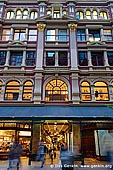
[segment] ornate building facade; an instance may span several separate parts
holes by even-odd
[[[83,120],[93,122],[92,130],[105,129],[112,129],[111,125],[112,121],[112,109],[107,107],[113,103],[113,0],[98,0],[95,2],[91,0],[87,1],[83,0],[58,0],[57,2],[53,0],[33,0],[31,4],[31,0],[20,1],[10,0],[0,0],[0,116],[1,122],[4,120],[14,120],[30,119],[34,116],[33,120],[50,119],[62,119],[71,120],[76,123],[79,118],[79,123]],[[79,137],[80,138],[80,127],[73,125],[73,128],[78,129]],[[104,124],[99,125],[100,120],[104,122]],[[84,129],[88,127],[84,122]],[[105,125],[107,120],[110,124]],[[95,140],[97,134],[95,130]],[[101,156],[100,151],[97,155]],[[79,140],[77,144],[81,145]],[[87,147],[85,143],[83,147]]]

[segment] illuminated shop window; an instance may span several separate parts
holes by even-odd
[[[15,81],[11,81],[6,84],[5,95],[5,100],[18,100],[19,94],[19,82]]]
[[[24,10],[23,13],[23,19],[27,19],[28,17],[28,10]]]
[[[86,12],[86,19],[91,19],[91,12],[92,11],[88,10]]]
[[[38,16],[38,12],[36,11],[31,11],[30,14],[30,18],[32,19],[36,19]]]
[[[101,13],[100,11],[100,19],[108,19],[107,12],[102,11]]]
[[[87,101],[91,100],[91,93],[90,84],[87,82],[85,81],[81,83],[81,98],[83,101]]]
[[[96,10],[93,10],[92,15],[93,19],[97,19],[98,18],[98,14]]]
[[[14,12],[12,11],[8,11],[6,15],[6,19],[10,19],[14,18]]]
[[[16,19],[21,19],[22,18],[22,14],[21,10],[17,10],[16,15]]]
[[[83,12],[79,11],[77,11],[76,14],[76,19],[83,19],[84,17],[84,16]]]
[[[97,100],[109,100],[108,89],[108,85],[106,83],[102,82],[96,82],[94,85],[95,99],[95,100],[99,101]]]
[[[3,29],[2,34],[2,41],[8,41],[10,38],[10,29]]]
[[[32,96],[32,89],[33,85],[31,81],[26,81],[23,86],[23,100],[31,100]]]
[[[55,79],[53,80],[52,80],[46,85],[45,90],[45,100],[48,101],[68,101],[68,88],[66,84],[66,83],[59,79]]]

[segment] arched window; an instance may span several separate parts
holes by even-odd
[[[27,19],[28,17],[28,10],[24,10],[23,13],[23,19]]]
[[[93,19],[97,19],[98,18],[98,14],[96,10],[93,10],[93,14],[92,12],[93,16]]]
[[[76,13],[76,19],[83,19],[84,17],[84,16],[83,12],[79,11],[77,12]]]
[[[88,10],[86,12],[86,19],[91,19],[91,12],[92,11]]]
[[[17,10],[16,15],[16,19],[21,19],[22,18],[22,14],[21,10]]]
[[[0,81],[0,92],[1,94],[2,86],[2,81]]]
[[[49,8],[47,11],[47,15],[50,15],[52,12]]]
[[[101,11],[100,14],[100,19],[108,19],[107,12],[103,11]]]
[[[91,100],[91,93],[90,84],[87,82],[85,81],[81,83],[81,98],[83,101],[87,101]]]
[[[101,82],[98,82],[94,83],[94,90],[95,96],[95,100],[109,100],[108,89],[108,85],[106,83],[99,81]]]
[[[14,18],[14,12],[12,11],[8,11],[6,15],[6,19],[10,19]]]
[[[33,85],[31,81],[27,81],[24,83],[23,90],[23,100],[31,100],[32,96],[32,89]]]
[[[36,19],[38,15],[38,12],[36,11],[31,11],[30,16],[31,19]]]
[[[5,100],[18,100],[19,94],[19,85],[20,87],[19,82],[15,81],[11,81],[6,84],[5,95]]]
[[[65,82],[59,79],[54,79],[52,80],[46,85],[45,90],[45,100],[48,101],[68,101],[68,88]]]

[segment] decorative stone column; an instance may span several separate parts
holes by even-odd
[[[72,73],[72,100],[73,104],[79,104],[80,100],[79,93],[79,85],[78,78],[78,74]]]
[[[43,63],[43,59],[44,45],[44,30],[46,26],[46,24],[37,24],[38,31],[38,35],[37,48],[36,64],[36,70],[42,70]]]
[[[91,55],[91,51],[88,50],[88,64],[89,70],[90,70],[94,69],[91,67],[93,66],[92,63]]]
[[[106,66],[106,70],[110,70],[108,61],[107,52],[105,49],[104,54],[104,66]]]
[[[5,84],[2,84],[1,93],[0,97],[0,101],[4,101],[5,89]]]
[[[101,28],[100,31],[100,35],[101,41],[104,41],[104,35],[103,28]]]
[[[95,85],[91,84],[91,93],[92,101],[95,101],[95,97],[94,86]]]
[[[9,65],[10,55],[10,50],[7,51],[7,52],[5,65],[3,66],[5,66],[4,69],[5,70],[7,70]]]
[[[23,84],[20,84],[19,93],[18,101],[22,101],[23,88]]]
[[[35,74],[35,78],[34,91],[34,104],[40,104],[41,102],[41,94],[42,88],[41,90],[42,86],[42,73],[37,73]]]
[[[68,26],[70,30],[70,47],[71,61],[71,70],[78,70],[78,64],[77,49],[77,45],[76,32],[77,24],[68,24]]]
[[[58,66],[58,51],[56,51],[55,54],[55,66]]]
[[[26,50],[24,50],[23,53],[23,57],[21,67],[22,65],[21,70],[24,70],[26,63],[25,65],[26,55]]]

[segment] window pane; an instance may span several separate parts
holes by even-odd
[[[25,32],[26,34],[25,30],[15,30],[14,33],[14,40],[18,40],[22,41],[25,40]]]
[[[36,41],[37,39],[37,30],[29,30],[28,41]]]
[[[108,60],[109,65],[112,66],[113,66],[113,51],[111,52],[107,52]]]
[[[28,53],[27,51],[26,58],[26,66],[34,66],[35,65],[35,61],[36,55],[35,51],[29,51]]]
[[[58,30],[58,40],[62,41],[66,41],[67,39],[67,30]]]
[[[22,15],[21,10],[18,10],[16,14],[16,19],[21,19],[22,17]]]
[[[0,65],[4,65],[6,60],[6,51],[0,51]]]
[[[85,30],[79,29],[81,30],[77,30],[77,41],[86,41],[86,39]]]
[[[82,66],[87,66],[88,64],[87,53],[85,52],[78,52],[79,61],[79,65]]]
[[[11,52],[10,63],[10,65],[15,66],[21,66],[22,62],[23,54],[23,52]]]
[[[54,66],[55,64],[55,52],[47,52],[46,55],[46,65],[49,66]]]
[[[8,29],[3,29],[2,34],[2,41],[8,41],[10,38],[10,30]]]
[[[58,65],[61,66],[67,66],[68,65],[68,61],[67,52],[65,51],[61,52],[58,52]]]
[[[49,41],[55,41],[56,37],[55,39],[55,30],[53,29],[49,30],[47,30],[46,35],[46,40]]]
[[[104,66],[104,64],[103,53],[98,53],[100,52],[96,53],[92,52],[91,54],[92,58],[92,62],[93,66]]]
[[[28,82],[24,83],[23,92],[23,100],[31,100],[32,96],[32,83],[30,81],[26,81]]]

